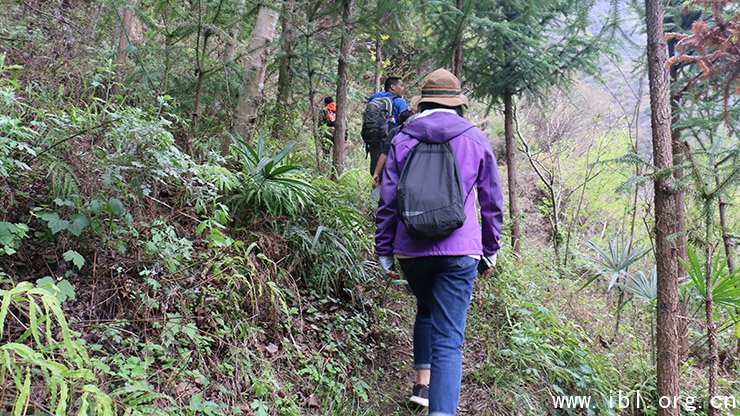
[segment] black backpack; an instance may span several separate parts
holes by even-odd
[[[363,117],[361,136],[364,142],[368,144],[380,143],[387,136],[389,128],[389,121],[392,115],[393,97],[385,97],[374,98],[367,105]]]
[[[397,186],[397,206],[400,217],[412,239],[437,239],[444,238],[463,225],[466,219],[461,177],[456,158],[449,143],[428,143],[420,140],[408,155]]]

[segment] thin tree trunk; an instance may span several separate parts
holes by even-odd
[[[265,6],[261,6],[258,13],[249,48],[249,54],[243,65],[244,69],[244,75],[236,110],[235,121],[235,129],[247,142],[251,141],[262,91],[263,91],[267,65],[271,52],[269,45],[275,39],[279,11]]]
[[[374,83],[375,87],[374,91],[380,91],[381,89],[382,66],[383,66],[382,59],[382,43],[381,34],[379,33],[376,38],[375,45],[375,62]]]
[[[734,273],[736,269],[733,254],[733,239],[728,230],[726,210],[728,204],[720,195],[718,199],[721,234],[730,273]],[[715,177],[718,190],[720,186],[719,177]]]
[[[308,76],[309,98],[309,115],[314,139],[315,149],[315,155],[317,167],[317,171],[320,173],[324,173],[324,167],[322,145],[323,136],[319,131],[317,123],[318,116],[316,112],[315,98],[316,94],[316,89],[314,85],[314,71],[310,67],[310,58],[306,54],[309,67]]]
[[[343,7],[342,18],[344,31],[342,36],[339,60],[338,61],[338,80],[336,96],[337,111],[336,116],[336,123],[333,140],[334,141],[332,165],[333,165],[332,179],[337,180],[342,175],[344,166],[345,140],[347,129],[347,116],[348,112],[347,103],[347,92],[350,50],[352,46],[353,38],[351,23],[352,14],[353,0],[342,0]]]
[[[714,307],[713,292],[711,248],[709,241],[711,237],[711,223],[710,210],[705,208],[705,237],[706,247],[705,276],[705,305],[707,336],[709,351],[708,386],[709,399],[717,396],[718,362],[719,364],[717,338],[717,329],[713,317]],[[707,408],[707,416],[714,416],[718,414],[716,409],[710,402]]]
[[[728,230],[726,212],[727,204],[720,194],[718,198],[719,211],[721,235],[726,256],[729,272],[733,274],[736,269],[733,253],[733,239]],[[738,360],[740,360],[740,338],[738,338],[736,351],[737,351]],[[720,180],[718,176],[715,176],[715,182],[718,190],[720,187]],[[740,316],[740,311],[736,308],[735,314]],[[740,323],[736,324],[740,326]]]
[[[273,127],[273,136],[277,137],[281,137],[286,133],[288,117],[292,114],[293,107],[291,102],[292,80],[293,76],[292,65],[294,43],[293,22],[293,13],[295,5],[295,0],[290,0],[283,3],[282,24],[282,55],[280,59],[278,81],[278,89],[277,93],[276,106],[279,110],[277,113],[277,119]]]
[[[204,63],[208,38],[203,20],[203,14],[204,14],[202,1],[198,1],[198,26],[196,40],[195,56],[197,80],[191,123],[191,132],[195,132],[198,118],[201,112],[201,101],[205,75]],[[187,152],[191,153],[191,144],[188,139],[187,148]]]
[[[684,144],[680,141],[682,131],[674,126],[678,124],[682,95],[677,85],[678,71],[678,65],[672,65],[670,69],[671,97],[671,112],[672,116],[671,123],[671,138],[673,154],[673,166],[680,166],[684,159]],[[680,276],[686,275],[680,260],[687,261],[686,212],[685,199],[683,193],[677,193],[676,198],[676,211],[679,233],[675,240],[678,246],[677,261],[677,269]],[[682,318],[679,322],[679,330],[680,344],[679,356],[682,362],[688,357],[689,342],[688,337],[689,330],[688,309],[688,299],[679,299],[679,305]],[[669,57],[674,55],[676,40],[672,39],[667,42],[667,52]],[[683,169],[675,169],[673,174],[677,184],[684,176]]]
[[[225,64],[233,61],[236,55],[236,50],[238,43],[238,36],[241,26],[245,5],[245,0],[237,0],[236,5],[237,14],[235,23],[229,31],[229,39],[225,47],[222,59]]]
[[[111,89],[111,94],[118,94],[120,91],[120,87],[123,77],[124,69],[128,54],[128,50],[130,43],[130,38],[132,31],[134,19],[134,14],[133,7],[135,6],[135,2],[133,1],[122,7],[120,11],[122,22],[118,35],[118,42],[116,64],[116,71],[114,79],[114,83]]]
[[[655,176],[654,183],[655,227],[657,273],[658,277],[657,321],[657,390],[658,396],[676,397],[680,396],[679,377],[679,347],[678,318],[679,313],[677,267],[678,248],[675,241],[670,238],[678,231],[678,219],[676,213],[676,193],[672,177]],[[663,26],[664,8],[661,0],[646,0],[648,73],[650,85],[651,120],[654,162],[657,169],[671,168],[672,163],[670,93],[667,72],[665,68],[667,57]],[[665,408],[659,407],[657,416],[676,416],[680,414],[680,407],[673,402]]]
[[[462,20],[459,25],[457,30],[453,47],[452,64],[453,73],[458,79],[462,79],[463,51],[462,39],[463,31],[464,26]],[[456,0],[456,7],[461,13],[463,9],[463,0]],[[464,19],[464,15],[461,19]]]
[[[289,108],[289,102],[292,84],[292,70],[291,66],[292,62],[294,42],[293,23],[294,0],[290,0],[285,2],[283,6],[282,27],[282,54],[279,67],[278,83],[277,102],[278,108],[285,109]]]
[[[512,224],[512,245],[513,249],[516,254],[521,254],[520,245],[520,241],[521,237],[520,233],[519,214],[517,191],[516,175],[514,134],[513,121],[513,97],[511,92],[507,91],[504,96],[505,139],[509,194],[509,207]]]

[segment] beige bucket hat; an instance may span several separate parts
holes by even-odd
[[[441,68],[432,72],[423,80],[422,85],[421,95],[413,97],[411,101],[413,107],[425,102],[435,103],[451,107],[456,107],[462,105],[466,107],[469,105],[469,100],[462,92],[460,82],[456,76],[446,69]]]

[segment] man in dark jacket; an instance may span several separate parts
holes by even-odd
[[[379,185],[382,174],[382,170],[384,167],[390,147],[390,143],[395,135],[399,131],[401,127],[408,119],[415,114],[409,109],[408,109],[401,112],[398,119],[398,126],[389,131],[388,135],[382,142],[379,157],[372,176],[373,178],[373,188],[375,188]]]
[[[481,265],[487,275],[495,264],[503,218],[503,199],[495,157],[485,134],[461,116],[463,109],[469,103],[462,93],[459,80],[449,71],[438,69],[424,79],[419,107],[420,113],[406,123],[392,141],[380,187],[380,200],[376,218],[376,251],[383,269],[389,275],[393,274],[394,256],[398,257],[404,275],[417,300],[417,314],[413,332],[414,346],[414,367],[418,370],[410,401],[429,406],[429,416],[455,415],[459,399],[462,370],[462,349],[467,313],[477,269]],[[400,177],[410,152],[422,139],[426,142],[439,143],[448,142],[457,161],[464,198],[464,210],[466,218],[462,226],[444,238],[434,239],[415,239],[411,237],[400,217],[397,207],[396,192]],[[476,210],[476,196],[480,207],[480,224]]]
[[[389,77],[385,80],[384,87],[384,91],[377,92],[368,98],[368,103],[378,98],[385,97],[390,97],[392,100],[392,109],[389,130],[397,126],[400,114],[409,107],[403,98],[405,91],[405,86],[402,79],[395,77]],[[372,176],[380,154],[382,142],[375,143],[368,144],[368,152],[370,156],[370,172]]]

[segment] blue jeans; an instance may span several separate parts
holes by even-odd
[[[401,268],[410,287],[417,299],[417,313],[414,328],[414,368],[431,368],[431,375],[429,395],[429,414],[438,416],[455,415],[459,399],[462,371],[462,350],[468,307],[470,302],[478,261],[469,256],[436,256],[400,259]]]

